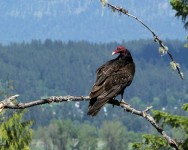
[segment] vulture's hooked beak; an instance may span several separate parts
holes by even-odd
[[[112,55],[117,54],[118,53],[116,48],[112,53]]]
[[[115,50],[114,52],[113,50],[112,55],[116,54]]]

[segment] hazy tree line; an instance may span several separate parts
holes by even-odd
[[[178,76],[177,73],[170,70],[168,57],[161,57],[158,51],[158,46],[151,40],[142,40],[118,43],[114,42],[106,44],[98,43],[91,43],[83,41],[78,42],[68,41],[70,42],[54,41],[48,39],[44,41],[34,40],[30,42],[14,43],[7,45],[0,45],[0,59],[1,75],[0,73],[1,84],[2,100],[6,95],[15,94],[19,94],[22,101],[28,101],[54,95],[88,95],[95,78],[95,71],[101,64],[110,59],[114,58],[111,53],[117,45],[124,45],[131,51],[136,64],[136,73],[135,78],[132,84],[125,93],[125,100],[136,108],[141,109],[151,105],[156,109],[172,114],[181,115],[187,115],[181,108],[183,104],[187,102],[188,94],[187,85],[187,80],[182,81]],[[108,149],[130,149],[133,142],[141,142],[141,133],[156,133],[151,126],[138,117],[132,115],[124,112],[116,107],[114,108],[110,105],[106,105],[105,109],[102,110],[97,117],[91,118],[86,115],[88,102],[79,102],[77,103],[69,103],[53,104],[32,108],[25,113],[24,120],[32,120],[33,138],[31,145],[32,149],[58,149],[59,145],[64,145],[66,149],[83,149],[83,147],[87,149],[103,149],[109,145]],[[177,40],[166,40],[166,44],[177,60],[181,65],[186,78],[187,72],[187,57],[188,51],[183,45],[185,43]],[[179,136],[186,132],[185,128],[178,130],[172,130],[168,125],[167,130],[176,137],[185,140],[187,136],[181,137]],[[0,121],[5,122],[11,116],[9,110],[2,115],[7,119]],[[163,119],[166,115],[156,113],[158,120]],[[27,123],[25,127],[30,128],[31,124]],[[111,148],[109,144],[112,140],[114,142]],[[31,137],[30,131],[26,131],[29,135]],[[147,142],[147,135],[145,139]],[[142,145],[137,144],[138,147]]]

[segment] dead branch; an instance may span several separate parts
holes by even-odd
[[[39,105],[55,103],[64,102],[68,102],[85,101],[89,101],[91,97],[87,96],[50,96],[52,97],[36,100],[29,102],[23,103],[19,102],[15,102],[15,99],[18,98],[19,95],[14,95],[0,102],[0,112],[4,109],[23,109],[36,106]],[[172,147],[176,148],[176,150],[179,150],[178,146],[175,140],[174,140],[169,136],[166,133],[155,121],[154,118],[147,112],[153,107],[151,106],[146,108],[145,110],[141,111],[137,110],[129,105],[123,102],[119,102],[118,100],[112,100],[107,103],[118,106],[122,108],[126,111],[136,115],[140,116],[144,118],[163,136]]]
[[[5,109],[23,109],[39,105],[54,103],[64,102],[77,101],[83,101],[88,100],[86,101],[90,100],[89,96],[51,96],[51,97],[38,100],[30,101],[32,102],[23,103],[19,102],[19,103],[12,102],[19,96],[17,95],[13,96],[11,96],[11,97],[0,102],[0,110],[4,108]]]

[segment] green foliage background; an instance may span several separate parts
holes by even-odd
[[[0,45],[0,62],[1,72],[0,76],[2,88],[8,86],[7,90],[11,90],[11,94],[20,94],[20,101],[25,102],[54,95],[88,95],[89,92],[95,80],[95,71],[101,64],[115,57],[110,54],[118,45],[124,45],[131,51],[136,65],[136,71],[135,78],[131,86],[126,89],[125,96],[126,101],[136,108],[142,110],[151,105],[155,108],[169,114],[183,115],[187,117],[187,115],[181,108],[183,104],[187,102],[188,97],[187,80],[182,81],[176,73],[170,70],[168,57],[164,56],[162,58],[158,52],[158,46],[151,40],[142,40],[119,43],[115,42],[103,44],[101,43],[91,43],[84,41],[75,42],[71,41],[67,42],[55,41],[48,39],[44,41],[34,40],[30,42],[14,43],[7,45]],[[36,150],[45,150],[52,149],[57,150],[62,149],[93,149],[133,149],[131,144],[135,142],[139,143],[142,142],[141,134],[149,134],[147,133],[157,134],[151,125],[140,118],[124,112],[120,109],[114,108],[110,105],[106,105],[95,118],[90,118],[87,114],[87,102],[81,102],[75,103],[68,103],[54,104],[39,106],[29,109],[23,119],[33,120],[33,124],[32,128],[34,131],[32,142],[30,148]],[[187,71],[188,65],[187,59],[188,53],[187,49],[183,46],[183,42],[176,40],[166,40],[165,42],[169,49],[175,57],[176,61],[181,64],[182,69],[186,77],[188,73]],[[167,126],[168,132],[179,139],[179,126],[176,131],[171,131],[169,126]],[[150,142],[151,135],[144,135],[144,140]],[[165,141],[158,142],[164,147]],[[111,146],[112,141],[117,144]],[[5,95],[9,94],[10,92],[5,92]],[[5,97],[1,95],[1,100]],[[183,134],[184,129],[180,130]],[[183,107],[187,108],[187,104]]]
[[[102,64],[110,59],[115,58],[110,54],[117,45],[124,45],[131,51],[137,67],[135,77],[133,83],[125,92],[125,98],[133,105],[142,108],[148,105],[153,105],[157,110],[167,106],[169,111],[174,109],[174,107],[180,108],[185,103],[188,96],[186,86],[187,88],[187,81],[181,81],[176,73],[171,71],[169,68],[169,59],[165,56],[161,57],[158,52],[158,47],[152,40],[143,40],[118,43],[115,42],[106,44],[89,43],[84,41],[76,42],[68,41],[70,42],[54,41],[48,39],[44,41],[34,40],[29,43],[13,43],[9,45],[0,45],[0,63],[1,71],[0,78],[2,82],[2,85],[5,85],[4,81],[12,80],[12,84],[14,87],[12,93],[19,94],[22,101],[28,101],[54,95],[88,95],[89,92],[94,82],[96,69]],[[32,118],[37,117],[36,121],[41,123],[47,124],[48,120],[54,116],[53,110],[57,110],[55,116],[62,118],[74,118],[87,119],[87,114],[75,111],[75,105],[64,103],[60,105],[53,104],[49,109],[48,106],[43,106],[35,108],[35,111],[31,114]],[[178,63],[180,63],[186,78],[187,72],[187,49],[183,47],[183,42],[177,41],[171,41],[167,40],[166,43],[174,56]],[[87,110],[87,104],[85,105],[81,103],[81,110]],[[70,112],[69,114],[60,112]],[[47,121],[43,115],[47,116]],[[40,115],[37,114],[41,114],[41,118],[39,120]],[[113,109],[109,107],[107,109]],[[42,111],[43,113],[38,113]]]

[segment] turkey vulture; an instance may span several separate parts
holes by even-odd
[[[135,70],[135,65],[133,61],[132,57],[130,53],[126,48],[122,46],[118,46],[112,53],[112,55],[120,53],[118,57],[114,59],[109,61],[98,68],[96,72],[97,74],[96,82],[95,82],[89,95],[91,99],[90,100],[88,111],[88,115],[94,116],[99,112],[103,105],[104,105],[111,100],[112,100],[119,94],[121,94],[121,102],[123,99],[124,89],[131,84],[132,81],[134,76]]]

